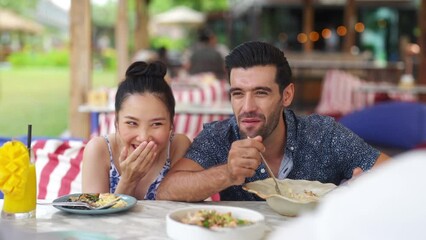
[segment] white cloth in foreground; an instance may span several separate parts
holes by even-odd
[[[279,228],[270,235],[270,239],[304,239],[315,240],[388,239],[426,239],[425,225],[426,221],[426,181],[423,176],[426,169],[426,151],[420,150],[402,154],[396,157],[387,164],[360,177],[347,188],[330,193],[319,206],[316,211],[299,217]]]

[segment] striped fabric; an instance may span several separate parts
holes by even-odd
[[[174,88],[173,93],[175,97],[176,102],[182,103],[206,105],[210,105],[228,101],[228,84],[224,81],[214,81],[207,83],[201,83],[196,86],[198,87],[188,88]]]
[[[192,114],[176,114],[174,121],[175,131],[177,133],[182,133],[189,137],[191,140],[195,138],[202,129],[204,123],[209,122],[221,120],[223,120],[230,117],[228,116],[230,115],[211,114],[198,114],[200,115]]]
[[[386,82],[367,82],[348,72],[337,70],[330,70],[324,75],[321,97],[318,105],[315,110],[316,113],[324,115],[337,116],[343,116],[353,112],[359,110],[377,103],[381,92],[376,93],[372,92],[367,93],[358,91],[361,86],[371,85],[372,86],[389,86],[393,84]],[[412,102],[416,100],[416,96],[409,92],[405,93],[396,92],[394,93],[385,93],[387,100],[402,101]]]
[[[85,142],[79,141],[75,141],[48,139],[50,140],[37,140],[32,142],[32,147],[36,164],[37,184],[38,188],[37,195],[37,199],[53,199],[68,194],[81,192],[81,168],[83,153]]]
[[[91,134],[91,137],[96,136],[104,136],[110,133],[114,133],[115,131],[115,113],[113,112],[109,112],[111,113],[101,113],[99,114],[98,125],[99,123],[97,131]]]
[[[358,88],[365,82],[357,77],[351,74],[344,71],[336,70],[329,70],[325,75],[320,100],[315,112],[324,115],[329,115],[338,116],[345,115],[351,112],[363,108],[365,102],[372,102],[374,95],[366,96],[361,93],[354,91]]]

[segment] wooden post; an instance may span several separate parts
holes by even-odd
[[[70,93],[69,124],[70,133],[72,137],[85,138],[87,139],[90,135],[90,117],[88,113],[82,113],[78,112],[78,107],[86,102],[86,98],[88,93],[91,88],[92,58],[91,52],[91,10],[90,1],[84,0],[71,0],[70,19],[70,61],[71,65],[70,70],[70,76],[71,80]]]
[[[116,43],[117,61],[117,82],[121,82],[124,78],[125,72],[128,66],[129,62],[128,44],[129,34],[128,23],[127,4],[128,0],[118,0],[118,10],[116,27],[115,34]]]
[[[355,31],[354,27],[356,23],[357,19],[356,18],[357,14],[356,13],[356,7],[355,0],[347,0],[346,2],[344,14],[344,26],[345,26],[347,30],[347,34],[344,38],[343,48],[343,52],[350,52],[351,47],[355,44]]]
[[[417,83],[420,84],[426,85],[426,0],[422,0],[421,3],[419,10],[418,17],[418,23],[420,30],[420,35],[418,39],[418,43],[420,47],[419,61],[418,72]],[[422,95],[421,101],[426,102],[426,96]]]
[[[149,46],[148,19],[149,19],[148,12],[148,5],[147,0],[136,0],[136,19],[135,40],[135,53],[140,50],[145,49],[147,49]]]
[[[305,4],[304,4],[303,23],[303,31],[306,35],[307,33],[308,38],[307,42],[303,45],[303,48],[304,52],[312,52],[313,48],[313,43],[309,38],[309,34],[313,31],[314,19],[314,12],[312,0],[304,0]]]

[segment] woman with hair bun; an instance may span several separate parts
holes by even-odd
[[[116,133],[92,138],[86,145],[83,157],[82,177],[83,193],[102,193],[106,192],[131,195],[138,199],[155,200],[156,196],[156,190],[172,165],[184,155],[191,142],[184,134],[173,134],[173,125],[175,102],[171,88],[164,79],[167,67],[161,62],[157,61],[149,64],[144,62],[135,62],[128,67],[125,79],[119,85],[115,99],[115,121]]]

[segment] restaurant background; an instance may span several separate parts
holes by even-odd
[[[368,141],[392,156],[416,148],[424,148],[426,141],[426,109],[424,102],[426,74],[421,72],[425,69],[426,0],[379,1],[357,0],[308,0],[202,1],[124,0],[96,1],[6,0],[0,3],[0,145],[12,138],[25,142],[26,125],[32,123],[34,131],[32,146],[37,156],[38,186],[38,198],[53,198],[71,192],[78,192],[81,185],[79,172],[84,146],[89,137],[114,131],[113,97],[114,89],[123,76],[122,71],[134,59],[148,60],[157,59],[160,49],[167,49],[166,59],[170,69],[170,81],[178,100],[177,129],[193,138],[202,128],[203,123],[228,117],[232,114],[227,97],[226,80],[213,78],[207,74],[192,78],[186,75],[182,60],[185,50],[195,43],[198,28],[203,26],[212,29],[221,44],[231,49],[242,42],[250,40],[267,41],[284,50],[292,68],[297,89],[295,101],[291,107],[301,114],[316,112],[334,117]],[[177,19],[160,22],[155,17],[183,6],[187,8],[188,15],[180,15]],[[183,21],[190,14],[202,17]],[[52,168],[52,163],[59,162],[57,168]]]
[[[415,84],[425,84],[419,76],[422,57],[420,49],[421,38],[420,13],[424,7],[424,1],[415,0],[387,1],[326,1],[322,0],[290,1],[183,1],[92,1],[88,4],[78,1],[72,2],[81,14],[89,14],[90,22],[84,26],[74,26],[71,1],[38,0],[34,1],[3,1],[1,7],[13,11],[27,21],[27,25],[14,28],[0,28],[1,39],[0,98],[0,136],[5,139],[18,138],[25,134],[25,125],[33,123],[35,137],[46,138],[72,138],[87,139],[90,135],[91,114],[78,111],[79,106],[89,103],[92,95],[108,100],[102,104],[110,105],[111,91],[122,78],[121,69],[138,56],[147,59],[155,55],[162,46],[167,50],[167,59],[170,66],[170,76],[177,80],[182,70],[182,56],[185,50],[195,42],[197,29],[202,26],[207,26],[215,32],[219,42],[231,49],[243,41],[260,40],[272,43],[284,50],[292,66],[297,92],[292,108],[302,114],[318,111],[319,107],[327,106],[329,111],[320,112],[337,118],[366,106],[389,100],[420,101],[423,93],[404,92],[398,95],[385,92],[365,93],[362,100],[364,104],[354,103],[342,110],[330,103],[324,105],[322,99],[327,94],[348,94],[352,98],[360,98],[356,85],[365,83],[399,85],[403,75],[408,74],[412,76]],[[201,22],[178,21],[165,23],[155,22],[155,16],[168,12],[182,5],[204,16]],[[73,49],[77,43],[85,43],[78,36],[90,36],[90,44],[85,48]],[[337,84],[325,84],[340,71],[344,73]],[[74,58],[83,55],[87,64],[76,65]],[[145,23],[145,35],[141,35],[138,27],[141,22]],[[353,42],[348,48],[349,37]],[[85,13],[87,7],[90,11]]]

